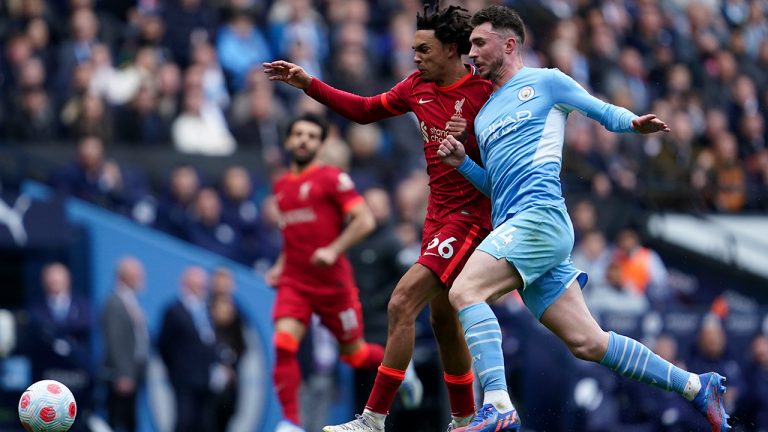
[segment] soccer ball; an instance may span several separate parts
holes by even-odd
[[[74,397],[70,390],[62,383],[52,380],[42,380],[31,385],[21,396],[18,407],[19,417],[24,428],[29,432],[63,432],[69,430],[75,420],[77,409]]]

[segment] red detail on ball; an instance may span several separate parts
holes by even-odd
[[[42,408],[39,413],[39,417],[42,421],[47,423],[52,421],[56,418],[56,413],[53,407],[47,406],[43,408]]]
[[[68,411],[69,417],[73,418],[77,415],[76,414],[77,411],[75,402],[70,402]]]
[[[30,397],[28,393],[24,393],[21,398],[19,405],[20,409],[24,410],[25,409],[29,406],[30,402]]]
[[[34,432],[31,426],[25,422],[22,422],[22,424],[25,430],[29,432]]]
[[[61,387],[60,385],[51,383],[53,384],[48,384],[47,389],[50,393],[57,394],[61,393]]]

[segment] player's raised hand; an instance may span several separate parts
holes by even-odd
[[[459,166],[464,160],[466,156],[466,152],[463,144],[452,135],[448,135],[445,139],[442,140],[437,152],[438,155],[444,163],[455,168]]]
[[[266,62],[262,64],[264,72],[269,75],[269,81],[282,81],[302,90],[306,90],[310,85],[312,77],[301,67],[295,64],[281,60],[278,61]]]
[[[647,115],[640,116],[631,121],[631,125],[632,129],[637,132],[643,134],[655,133],[660,131],[669,132],[670,128],[654,114],[645,114]]]
[[[467,120],[462,117],[457,116],[453,116],[447,123],[445,129],[448,134],[454,137],[459,141],[465,143],[468,136],[467,125]]]
[[[337,251],[330,247],[322,247],[315,250],[310,260],[311,264],[323,267],[327,267],[333,265],[337,260],[339,255]]]

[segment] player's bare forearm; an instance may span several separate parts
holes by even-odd
[[[284,252],[279,255],[279,256],[273,266],[269,269],[265,275],[265,279],[267,284],[271,286],[276,287],[283,270],[285,257]]]
[[[345,252],[349,248],[363,239],[375,229],[376,223],[373,214],[367,204],[361,202],[349,210],[350,221],[340,235],[329,246],[340,254]]]
[[[269,81],[281,81],[305,91],[309,86],[313,78],[301,67],[295,64],[281,60],[270,62],[266,62],[262,64],[265,73],[269,75]]]

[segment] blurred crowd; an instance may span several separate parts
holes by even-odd
[[[270,182],[282,171],[285,159],[281,146],[287,118],[306,111],[325,113],[334,125],[321,157],[348,171],[376,214],[380,227],[351,253],[364,305],[368,340],[381,343],[386,336],[386,304],[397,277],[417,258],[428,190],[420,132],[414,116],[406,115],[375,124],[357,125],[335,115],[296,90],[269,82],[260,67],[263,61],[286,58],[337,88],[368,96],[385,91],[414,70],[411,42],[419,0],[0,0],[0,145],[25,149],[43,145],[71,147],[77,156],[44,174],[44,180],[60,193],[83,199],[260,270],[266,270],[278,255],[281,245],[276,206],[270,194]],[[644,246],[635,228],[637,210],[742,213],[768,210],[768,0],[549,0],[507,0],[528,22],[525,65],[559,68],[599,97],[639,113],[654,112],[671,126],[670,134],[644,136],[612,134],[577,114],[570,116],[564,151],[563,185],[576,229],[575,263],[590,273],[591,284],[584,292],[595,313],[636,317],[691,301],[692,282],[668,270],[656,252]],[[768,430],[768,406],[768,341],[761,335],[739,352],[702,348],[701,370],[725,369],[705,361],[732,361],[743,370],[744,380],[733,377],[732,406],[753,414],[749,430]],[[178,163],[164,176],[152,175],[113,156],[114,149],[160,149],[211,158],[248,153],[260,155],[259,167],[234,164],[212,176],[194,165]],[[665,402],[655,391],[627,423],[652,425],[643,430],[688,430],[689,425],[654,415],[662,410],[644,407]],[[442,5],[459,4],[474,12],[494,0],[442,1]],[[676,359],[673,343],[659,337],[656,348],[661,356]],[[217,385],[227,387],[232,365],[218,364]],[[48,300],[49,322],[57,323],[64,303]],[[207,276],[192,268],[181,285],[200,285]],[[212,302],[209,317],[231,314],[231,304]],[[701,332],[717,333],[714,323],[724,323],[725,315],[702,321]],[[596,421],[577,430],[631,430]],[[131,384],[115,383],[111,401],[119,401]],[[210,327],[200,317],[193,331],[207,333]],[[624,388],[614,399],[640,398]],[[81,328],[67,327],[75,341]],[[191,299],[184,310],[197,312]],[[501,306],[514,309],[514,298]],[[667,429],[654,429],[663,420]]]

